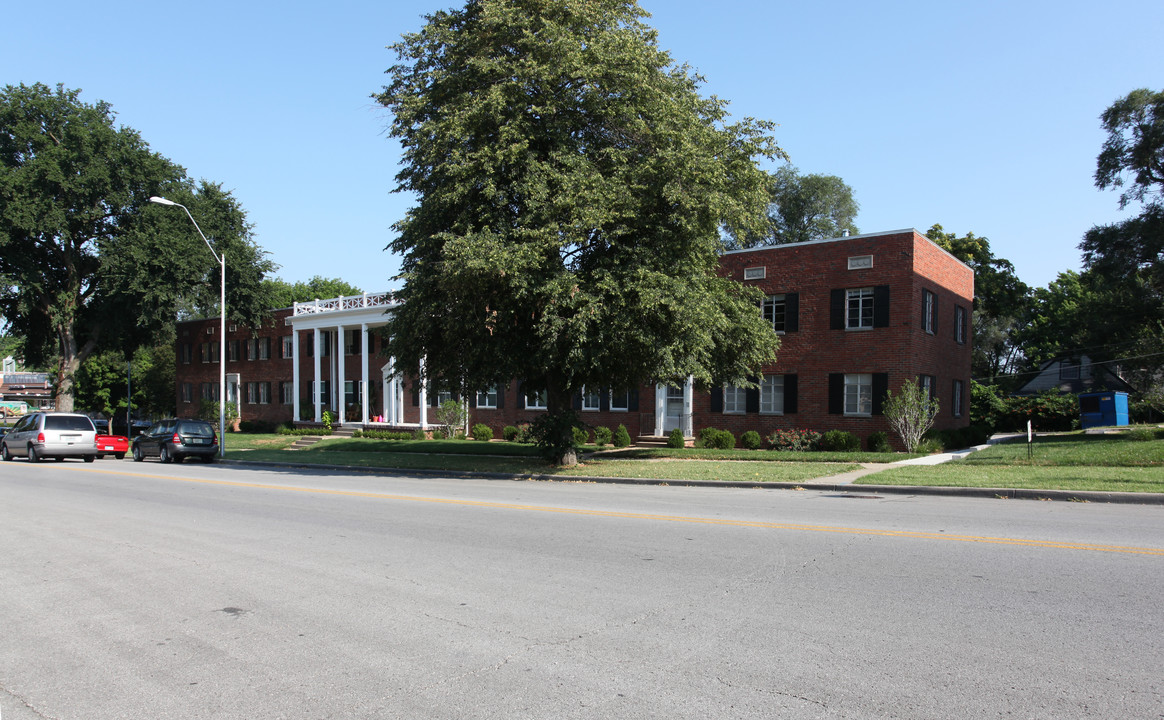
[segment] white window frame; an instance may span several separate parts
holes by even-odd
[[[280,381],[280,400],[282,405],[292,405],[294,402],[294,383],[289,381]]]
[[[723,414],[744,414],[746,411],[746,389],[730,384],[725,384],[723,388]]]
[[[286,336],[282,336],[282,359],[292,359],[294,354],[293,337],[291,334]]]
[[[764,375],[761,381],[760,392],[760,413],[771,415],[784,415],[784,375]]]
[[[547,394],[545,390],[540,390],[531,395],[528,391],[525,395],[525,409],[534,410],[548,410],[547,399]]]
[[[629,404],[630,391],[623,391],[619,393],[612,390],[610,397],[610,405],[609,410],[612,412],[629,412]]]
[[[952,411],[954,417],[961,417],[963,413],[963,384],[961,380],[953,380],[953,396]]]
[[[869,330],[874,328],[874,289],[871,287],[846,289],[845,329],[850,330]]]
[[[872,373],[845,373],[844,378],[844,415],[856,417],[870,417],[872,413]]]
[[[762,311],[764,319],[772,325],[773,329],[778,335],[786,333],[787,321],[787,307],[785,294],[777,294],[766,297],[762,304]],[[779,308],[779,323],[777,323],[777,308]]]
[[[582,396],[581,411],[599,411],[601,408],[601,392],[598,390],[589,390],[584,386],[581,392]]]
[[[479,390],[476,394],[476,407],[479,409],[497,409],[497,401],[499,394],[499,389],[497,385],[491,385],[483,390]]]
[[[966,309],[959,305],[955,305],[955,339],[958,344],[965,344],[966,338]]]
[[[193,384],[187,382],[182,384],[182,403],[193,403]]]

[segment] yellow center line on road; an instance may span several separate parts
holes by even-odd
[[[1071,542],[898,530],[894,530],[740,520],[687,516],[598,510],[446,498],[438,498],[364,491],[347,490],[197,478],[186,478],[164,475],[79,468],[83,472],[168,480],[219,486],[389,500],[585,516],[687,523],[711,525],[799,531],[992,544],[1014,546],[1144,555],[1164,557],[1164,548],[1109,545]]]

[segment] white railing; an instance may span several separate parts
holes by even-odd
[[[293,316],[299,316],[341,311],[382,307],[387,308],[396,304],[391,292],[386,291],[375,293],[364,293],[358,296],[341,296],[337,298],[322,300],[318,299],[302,303],[296,302],[293,308]]]

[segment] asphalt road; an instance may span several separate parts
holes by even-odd
[[[186,464],[173,466],[106,459],[93,464],[0,462],[0,719],[210,718],[1164,718],[1164,507],[892,496],[784,491],[411,478]]]

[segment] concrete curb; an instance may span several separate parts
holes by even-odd
[[[525,481],[699,487],[829,492],[855,497],[883,494],[935,496],[1125,504],[1164,505],[1164,493],[1147,493],[1047,490],[1008,488],[976,488],[935,486],[853,485],[849,482],[814,481],[800,482],[749,482],[630,478],[533,474],[513,474],[470,471],[453,471],[375,467],[371,468],[303,463],[256,461],[225,459],[219,463],[259,467],[387,475],[498,480],[505,481]],[[855,471],[843,475],[870,474],[880,469],[873,469],[866,472]]]

